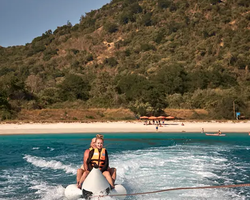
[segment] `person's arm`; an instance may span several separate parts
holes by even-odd
[[[88,168],[87,161],[88,159],[90,150],[88,148],[86,151],[85,149],[83,161],[84,168],[87,172]]]
[[[101,172],[107,171],[109,164],[109,160],[107,150],[105,150],[105,161],[104,165],[101,170]]]
[[[93,167],[92,168],[91,159],[93,155],[94,149],[90,151],[89,154],[87,161],[87,170],[90,171],[91,171]]]

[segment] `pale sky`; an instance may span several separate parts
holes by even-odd
[[[73,25],[79,22],[81,15],[84,15],[92,10],[95,10],[100,8],[104,5],[111,2],[111,0],[0,0],[0,46],[4,47],[11,46],[20,45],[24,45],[31,42],[34,38],[43,35],[41,34],[50,29],[53,31],[59,26],[66,25],[68,20]]]

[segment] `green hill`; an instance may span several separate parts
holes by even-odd
[[[138,0],[114,0],[108,4],[81,17],[80,23],[72,26],[70,22],[54,31],[49,30],[24,46],[15,46],[6,48],[0,47],[0,113],[2,120],[12,118],[22,109],[63,108],[70,108],[73,104],[76,109],[85,108],[128,108],[136,114],[159,114],[166,108],[207,109],[210,117],[218,119],[233,119],[235,112],[240,112],[247,117],[250,116],[250,76],[249,72],[250,56],[250,1],[246,0]]]

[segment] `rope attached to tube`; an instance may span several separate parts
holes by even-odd
[[[95,196],[91,196],[94,197],[103,197],[108,196],[112,197],[125,196],[133,196],[142,195],[158,193],[171,191],[182,190],[186,190],[203,189],[220,188],[226,188],[243,187],[249,187],[250,185],[250,183],[245,183],[247,184],[241,184],[227,185],[213,186],[209,186],[193,187],[187,187],[173,188],[160,190],[148,192],[137,193],[125,194],[117,194],[111,195]]]

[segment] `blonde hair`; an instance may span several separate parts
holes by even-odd
[[[100,134],[97,134],[96,136],[96,140],[99,139],[104,140],[104,136]]]

